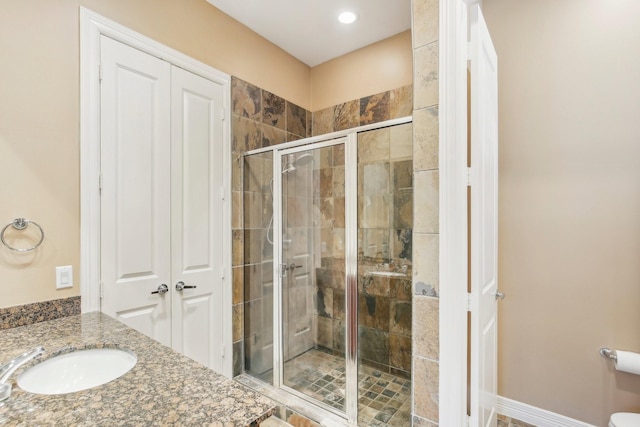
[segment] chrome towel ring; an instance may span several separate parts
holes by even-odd
[[[23,218],[16,218],[10,223],[5,226],[0,232],[0,240],[4,246],[11,250],[18,252],[28,252],[33,250],[40,246],[44,240],[45,234],[41,226],[34,222]],[[25,230],[30,223],[37,227],[39,231],[41,236],[39,240],[36,244],[31,247],[27,248],[15,248],[8,244],[5,240],[5,233],[8,227],[11,226],[17,230]]]

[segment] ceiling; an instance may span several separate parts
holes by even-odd
[[[311,67],[410,29],[411,21],[411,0],[228,0],[206,0],[211,4],[251,29]],[[354,10],[360,17],[355,23],[346,25],[337,22],[337,15],[344,10]]]

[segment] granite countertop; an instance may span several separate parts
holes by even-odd
[[[256,425],[274,412],[274,402],[234,381],[222,376],[194,361],[151,339],[102,313],[89,313],[0,331],[0,365],[22,353],[42,344],[47,352],[39,359],[25,365],[12,375],[13,391],[10,398],[0,403],[0,425],[112,426],[129,425],[230,427]],[[137,356],[137,365],[123,376],[107,384],[83,391],[59,395],[38,395],[25,392],[14,382],[20,373],[29,367],[61,351],[97,347],[117,347],[132,350]]]

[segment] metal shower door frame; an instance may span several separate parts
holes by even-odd
[[[346,419],[350,422],[357,423],[357,386],[358,376],[357,355],[357,273],[357,133],[353,132],[343,137],[290,148],[273,150],[273,173],[274,185],[273,200],[274,260],[273,276],[274,290],[274,369],[273,373],[274,383],[277,387],[308,401]],[[286,261],[283,256],[282,200],[282,176],[283,158],[289,155],[343,144],[345,148],[345,165],[351,165],[355,167],[345,167],[345,312],[347,316],[346,328],[345,357],[345,413],[316,400],[284,384],[283,372],[284,368],[284,347],[283,288],[285,278],[281,270]]]

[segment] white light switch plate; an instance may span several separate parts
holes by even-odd
[[[73,270],[72,266],[57,266],[56,269],[56,289],[68,288],[73,286]]]

